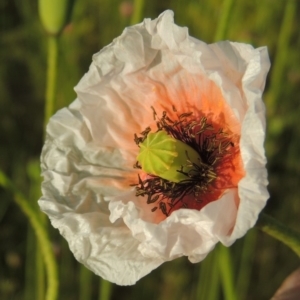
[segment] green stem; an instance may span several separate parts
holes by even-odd
[[[218,253],[215,251],[213,251],[199,264],[200,268],[199,278],[196,287],[196,297],[190,299],[205,300],[214,300],[218,298],[220,283],[219,277],[218,258]]]
[[[247,234],[244,239],[243,244],[241,251],[241,256],[239,264],[239,268],[236,279],[236,286],[237,294],[239,297],[239,299],[246,299],[246,295],[248,294],[248,289],[250,282],[250,278],[252,270],[253,264],[253,258],[255,251],[257,232],[258,231],[253,230],[249,230]]]
[[[93,273],[89,270],[83,265],[81,265],[80,268],[80,273],[79,292],[79,300],[89,300],[91,299],[92,285]]]
[[[55,300],[57,297],[58,284],[57,267],[51,244],[47,233],[41,219],[36,211],[32,207],[27,199],[21,194],[4,173],[0,171],[0,185],[9,190],[14,194],[14,199],[17,204],[28,218],[34,230],[42,252],[47,272],[48,288],[47,286],[46,300]]]
[[[281,90],[284,85],[284,79],[286,75],[284,71],[288,58],[289,52],[288,50],[291,37],[292,37],[294,25],[294,20],[297,9],[296,8],[296,0],[288,0],[285,4],[284,14],[280,29],[279,31],[276,53],[272,69],[272,74],[270,82],[270,91],[266,98],[266,103],[267,101],[269,115],[274,114],[277,101]]]
[[[196,295],[195,299],[200,300],[205,300],[207,296],[206,293],[209,289],[209,286],[211,282],[210,273],[211,267],[211,263],[214,257],[215,252],[211,252],[199,265],[199,271],[198,281],[196,285]]]
[[[48,36],[48,48],[47,71],[46,93],[45,97],[46,97],[45,109],[44,128],[45,129],[48,122],[51,116],[53,115],[55,107],[55,100],[56,84],[57,68],[58,46],[58,36]]]
[[[31,278],[31,284],[35,289],[35,294],[36,300],[44,300],[46,287],[45,286],[46,281],[45,266],[43,258],[43,254],[36,238],[35,233],[30,224],[29,223],[28,234],[28,261],[26,260],[27,267],[29,272],[32,272]],[[44,225],[46,224],[45,214],[42,214],[37,203],[36,199],[39,199],[41,195],[41,187],[40,166],[38,160],[31,160],[27,165],[27,174],[30,180],[29,194],[28,198],[31,206],[40,217]],[[28,299],[31,300],[34,294],[28,294]],[[33,262],[32,257],[35,253],[35,259]],[[30,250],[30,244],[32,245]],[[35,264],[35,270],[33,267]]]
[[[40,244],[35,243],[37,244],[36,251],[36,293],[37,299],[44,299],[45,291],[45,265],[43,259],[43,252],[40,245]],[[38,212],[39,215],[42,212]]]
[[[141,22],[142,18],[143,8],[144,10],[144,4],[145,4],[144,0],[134,0],[134,11],[131,20],[130,24],[133,25],[137,24],[137,23]]]
[[[25,281],[24,296],[24,300],[32,300],[33,297],[37,299],[39,299],[37,295],[38,295],[38,290],[40,289],[36,287],[36,273],[33,267],[35,263],[35,256],[31,254],[35,253],[37,247],[36,246],[37,243],[36,240],[33,230],[31,226],[28,226],[26,248],[25,268]]]
[[[287,227],[272,217],[269,216],[263,213],[261,213],[257,222],[256,225],[259,229],[280,241],[286,245],[290,248],[300,257],[300,233],[294,230]]]
[[[213,300],[218,299],[220,283],[219,268],[217,259],[215,259],[211,264],[210,276],[212,285],[207,287],[207,296],[206,300]],[[214,254],[214,258],[216,258],[216,254]],[[210,287],[213,286],[213,288]]]
[[[101,278],[100,279],[100,285],[99,296],[99,300],[109,300],[111,295],[112,288],[112,284],[109,282]]]
[[[234,0],[224,0],[222,7],[222,12],[214,38],[214,41],[224,40],[226,38],[228,29],[229,22],[229,18],[231,14],[234,2]]]
[[[233,277],[234,272],[233,269],[233,265],[229,248],[226,247],[222,245],[218,245],[218,255],[219,261],[218,259],[219,264],[220,276],[221,283],[224,295],[224,300],[236,300],[237,298],[235,291],[235,285]]]

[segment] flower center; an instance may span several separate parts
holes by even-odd
[[[218,177],[218,171],[220,164],[226,160],[233,153],[234,145],[229,134],[224,132],[222,128],[218,128],[208,123],[205,117],[197,118],[193,118],[192,113],[185,113],[178,116],[178,120],[171,120],[165,111],[160,119],[157,116],[156,112],[153,107],[154,117],[158,118],[157,125],[157,131],[152,133],[150,127],[141,133],[141,138],[135,134],[135,141],[140,149],[135,166],[143,171],[143,180],[139,174],[139,181],[136,185],[136,196],[147,196],[147,204],[154,206],[150,210],[155,211],[159,208],[164,215],[168,216],[175,210],[181,208],[193,208],[200,209],[210,201],[217,200],[221,193],[216,196],[213,184]],[[217,198],[206,202],[206,194],[212,194]]]
[[[193,169],[193,165],[198,165],[201,163],[201,159],[198,153],[193,148],[182,142],[174,138],[165,131],[163,130],[154,133],[149,133],[144,141],[139,144],[140,150],[137,160],[140,164],[143,171],[166,180],[173,182],[178,183],[187,179],[189,173],[191,173]]]

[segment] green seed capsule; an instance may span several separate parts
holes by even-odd
[[[193,165],[187,162],[189,161],[198,165],[201,160],[200,156],[193,148],[169,135],[164,131],[159,131],[155,133],[149,133],[143,143],[139,143],[140,149],[137,159],[141,166],[143,171],[149,174],[152,174],[175,183],[188,179],[187,175],[177,172],[181,170],[186,173],[187,173],[193,169]]]
[[[73,6],[75,0],[39,0],[39,13],[41,21],[45,29],[48,33],[52,35],[56,35],[60,33],[63,29],[65,25],[69,22],[70,17]]]

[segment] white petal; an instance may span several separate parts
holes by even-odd
[[[140,241],[139,249],[144,256],[160,259],[168,261],[184,255],[189,257],[192,262],[199,262],[212,250],[217,242],[225,237],[230,233],[235,221],[237,210],[235,200],[236,194],[236,190],[232,189],[223,195],[223,197],[217,201],[212,202],[207,205],[200,211],[187,209],[183,209],[175,211],[166,219],[158,224],[145,221],[139,217],[139,212],[133,202],[124,203],[119,197],[111,197],[109,203],[109,208],[111,212],[110,219],[113,222],[119,219],[123,219],[135,238]]]
[[[219,241],[228,246],[253,226],[268,197],[266,163],[263,145],[265,134],[265,112],[261,97],[269,64],[266,48],[255,49],[249,45],[227,42],[221,42],[210,45],[189,36],[187,29],[174,24],[172,11],[166,11],[154,20],[145,19],[143,23],[128,28],[109,45],[93,56],[93,61],[89,70],[75,88],[78,98],[67,108],[61,110],[52,117],[47,128],[47,137],[41,158],[44,181],[42,187],[43,197],[38,201],[41,208],[49,217],[54,227],[58,228],[67,241],[76,258],[97,274],[110,281],[124,285],[133,284],[165,261],[184,255],[192,262],[200,262]],[[143,198],[135,196],[135,191],[131,184],[136,183],[138,171],[134,169],[138,148],[133,139],[134,133],[138,134],[148,126],[155,130],[156,126],[151,106],[159,113],[165,110],[170,111],[173,105],[180,111],[184,112],[188,109],[198,112],[207,94],[211,102],[217,102],[221,95],[230,107],[234,116],[241,124],[240,148],[246,175],[239,183],[237,188],[230,189],[218,200],[210,203],[200,210],[180,209],[160,223],[155,222]],[[214,122],[218,121],[219,116],[215,116]]]

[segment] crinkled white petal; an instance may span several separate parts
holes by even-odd
[[[175,211],[167,218],[158,224],[143,221],[139,216],[139,213],[132,201],[125,204],[121,201],[116,201],[117,196],[110,198],[109,207],[111,212],[110,219],[112,223],[121,218],[130,229],[134,237],[140,241],[139,250],[145,257],[161,258],[166,261],[171,260],[184,255],[189,257],[192,262],[197,262],[201,260],[211,251],[222,236],[227,236],[234,225],[237,209],[235,201],[237,191],[233,189],[225,193],[220,200],[212,202],[207,205],[200,211],[187,209],[183,209]]]
[[[123,285],[133,284],[165,261],[186,255],[192,263],[200,261],[213,249],[217,242],[229,245],[242,236],[255,224],[258,215],[268,199],[266,161],[263,144],[265,135],[265,112],[262,95],[269,66],[269,60],[266,48],[255,49],[251,46],[226,41],[208,45],[188,35],[188,30],[173,24],[173,12],[167,11],[154,20],[145,19],[143,23],[128,28],[109,45],[93,56],[93,61],[88,72],[81,80],[75,89],[78,97],[68,108],[64,108],[52,117],[47,127],[47,137],[41,158],[44,181],[42,187],[43,195],[39,201],[40,208],[49,216],[53,226],[57,228],[66,239],[76,258],[95,273],[110,281]],[[219,200],[210,203],[200,210],[181,209],[174,212],[162,222],[156,223],[144,216],[140,204],[143,198],[135,196],[135,191],[131,184],[137,182],[138,171],[132,168],[139,150],[133,141],[133,134],[142,132],[148,125],[154,125],[151,106],[161,112],[168,105],[174,104],[178,111],[184,112],[190,101],[197,108],[201,109],[201,100],[204,93],[211,95],[211,101],[215,101],[210,82],[218,87],[237,120],[241,123],[241,133],[240,146],[245,175],[236,188],[227,190]],[[161,96],[170,99],[170,103],[162,103]],[[190,93],[192,98],[184,97]]]

